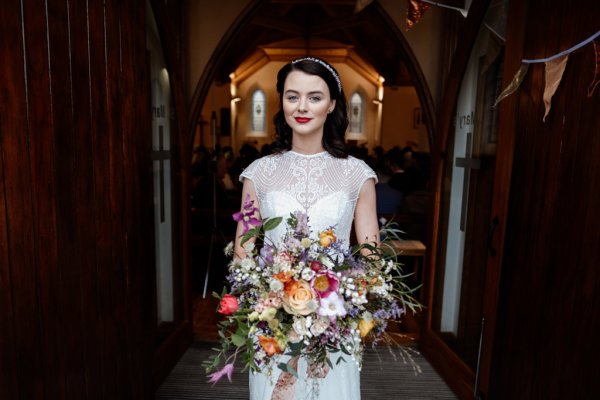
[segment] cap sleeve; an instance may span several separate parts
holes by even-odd
[[[357,161],[359,172],[359,178],[358,180],[359,184],[357,188],[357,196],[361,190],[363,186],[368,179],[374,179],[374,183],[378,183],[378,178],[376,173],[374,171],[365,161],[357,159]]]
[[[253,161],[250,165],[243,170],[239,177],[239,181],[242,182],[246,178],[250,180],[254,181],[254,177],[258,168],[258,166],[260,159],[256,159],[258,160]]]

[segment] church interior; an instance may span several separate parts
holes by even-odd
[[[325,59],[338,71],[348,103],[349,123],[345,138],[350,155],[366,162],[377,175],[377,215],[381,225],[393,221],[403,232],[396,249],[423,308],[390,325],[445,390],[407,385],[394,363],[386,364],[387,389],[364,385],[363,398],[552,399],[591,399],[600,397],[595,361],[600,352],[600,61],[599,2],[591,0],[352,0],[92,1],[86,2],[9,0],[0,9],[1,59],[0,108],[0,363],[0,399],[218,399],[219,385],[208,386],[202,365],[186,362],[189,353],[218,343],[218,301],[211,295],[224,289],[228,260],[222,249],[235,238],[237,224],[232,217],[242,202],[241,172],[255,160],[272,153],[273,117],[280,105],[275,83],[278,70],[293,59],[309,56]],[[180,388],[177,396],[160,395],[174,370],[183,362],[190,379],[203,382],[199,389]],[[241,399],[248,397],[238,371],[233,383]],[[397,395],[400,386],[409,387],[421,396]]]

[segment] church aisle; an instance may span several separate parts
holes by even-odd
[[[410,364],[404,363],[399,358],[396,362],[386,347],[382,346],[376,350],[368,350],[364,357],[365,365],[362,372],[361,391],[363,400],[387,399],[410,400],[456,399],[454,394],[427,361],[424,357],[417,355],[413,357],[422,370],[421,374],[415,376]],[[201,365],[203,360],[211,353],[210,344],[195,343],[188,350],[159,389],[156,396],[156,400],[232,400],[248,398],[248,373],[234,373],[231,385],[225,378],[213,387],[208,383]]]

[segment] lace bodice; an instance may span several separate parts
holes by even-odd
[[[355,208],[361,188],[366,180],[372,178],[376,180],[376,174],[364,161],[351,157],[345,159],[336,158],[325,152],[309,155],[304,155],[290,150],[284,153],[266,156],[255,161],[242,172],[240,180],[247,178],[253,181],[259,203],[259,210],[263,218],[280,216],[286,218],[293,212],[299,210],[307,213],[313,236],[330,227],[335,227],[337,238],[348,246]],[[269,232],[271,240],[277,242],[285,230],[285,225],[281,224],[273,231]]]

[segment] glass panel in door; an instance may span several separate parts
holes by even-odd
[[[171,158],[171,90],[169,76],[165,62],[159,34],[150,5],[147,3],[147,45],[150,58],[151,100],[152,140],[153,187],[155,250],[157,326],[167,326],[171,323],[176,321],[176,274],[173,261],[173,240]]]
[[[497,109],[492,106],[499,92],[502,76],[503,42],[498,32],[488,26],[492,21],[496,21],[504,15],[504,7],[496,7],[492,3],[477,39],[462,84],[456,107],[454,126],[450,134],[442,190],[441,224],[437,266],[437,277],[433,309],[433,329],[474,372],[477,367],[485,291],[486,262],[488,254],[486,239],[490,221],[496,154]],[[501,31],[502,24],[495,24],[496,28]]]

